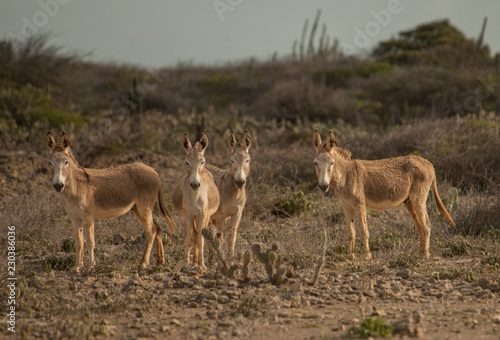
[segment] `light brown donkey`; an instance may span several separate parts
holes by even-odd
[[[234,253],[237,230],[240,223],[246,200],[245,184],[250,171],[250,156],[248,152],[252,139],[249,131],[245,129],[245,133],[241,141],[237,142],[233,131],[231,129],[228,140],[228,144],[231,151],[231,168],[223,170],[211,165],[207,165],[207,169],[212,173],[220,195],[220,203],[217,212],[210,218],[218,231],[221,232],[228,243],[228,255],[227,260],[230,261]],[[225,225],[225,220],[230,217],[230,223],[229,232],[226,231]]]
[[[185,229],[185,261],[183,265],[184,269],[188,269],[190,262],[190,252],[193,247],[193,267],[198,266],[196,269],[202,271],[206,269],[204,262],[204,253],[203,251],[204,239],[201,232],[203,228],[206,228],[210,220],[210,216],[216,212],[219,205],[219,193],[215,184],[211,173],[206,170],[204,152],[208,145],[208,137],[203,132],[201,139],[192,146],[189,140],[187,132],[182,137],[182,145],[186,152],[185,162],[186,164],[186,170],[181,177],[174,188],[173,199],[174,209],[183,217]]]
[[[429,258],[429,243],[431,226],[426,209],[426,205],[429,189],[432,189],[438,208],[442,214],[454,227],[455,225],[439,197],[433,165],[429,161],[417,156],[408,156],[369,161],[365,160],[351,160],[351,155],[349,151],[339,148],[332,131],[330,131],[326,142],[322,143],[318,130],[313,132],[313,145],[316,150],[316,155],[314,162],[319,183],[319,187],[325,192],[331,187],[344,210],[348,232],[350,259],[354,259],[355,231],[354,217],[356,213],[361,226],[363,244],[366,252],[366,258],[371,258],[369,247],[369,235],[366,219],[366,209],[386,210],[404,204],[413,220],[420,236],[420,250],[422,257]]]
[[[138,163],[103,169],[90,169],[80,166],[74,157],[70,148],[72,144],[67,133],[63,131],[60,143],[56,143],[52,135],[49,131],[46,137],[46,145],[51,151],[49,162],[53,170],[53,185],[56,191],[62,196],[65,209],[76,231],[78,259],[75,270],[79,271],[83,266],[84,228],[87,234],[90,263],[90,269],[95,265],[94,254],[94,218],[110,219],[123,215],[131,209],[143,225],[147,244],[140,264],[139,269],[147,268],[153,243],[156,240],[156,248],[157,264],[165,264],[162,238],[163,232],[154,220],[152,212],[156,200],[158,199],[161,212],[167,221],[171,233],[175,225],[166,208],[163,198],[159,175],[153,169],[143,164]]]

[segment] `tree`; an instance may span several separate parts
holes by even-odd
[[[380,42],[378,46],[373,51],[372,55],[378,59],[395,64],[418,64],[439,65],[453,67],[469,66],[473,65],[477,50],[477,58],[476,63],[479,65],[491,62],[489,45],[478,44],[474,39],[469,39],[459,30],[451,24],[447,18],[446,20],[436,21],[418,26],[414,29],[403,31],[398,34],[398,38],[393,38],[387,41]]]

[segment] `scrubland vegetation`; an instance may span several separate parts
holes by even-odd
[[[467,38],[447,21],[427,24],[400,34],[397,39],[380,43],[369,59],[343,55],[337,44],[327,51],[321,49],[302,58],[291,57],[269,61],[252,60],[218,67],[180,64],[176,67],[152,70],[126,65],[99,64],[83,61],[80,56],[64,54],[43,35],[24,42],[0,40],[0,221],[17,227],[20,324],[19,333],[25,337],[97,337],[154,336],[162,332],[175,336],[199,337],[204,331],[218,338],[241,336],[265,337],[246,321],[233,324],[225,319],[263,320],[277,336],[286,336],[277,327],[299,328],[325,338],[387,336],[398,332],[419,337],[419,313],[445,319],[446,310],[434,309],[435,304],[470,304],[474,310],[464,333],[469,336],[479,322],[480,336],[499,336],[499,328],[488,318],[499,309],[482,309],[473,303],[498,304],[500,263],[500,76],[497,56],[492,56],[488,47]],[[202,278],[185,278],[178,272],[184,246],[181,218],[174,216],[180,228],[175,238],[164,237],[166,266],[153,268],[142,277],[134,272],[143,250],[140,225],[130,213],[113,221],[96,220],[96,270],[73,279],[68,270],[74,265],[74,242],[70,223],[52,186],[44,140],[48,129],[57,134],[64,130],[70,134],[76,159],[85,167],[104,167],[137,161],[153,166],[160,174],[167,202],[171,202],[172,186],[183,171],[182,133],[208,134],[207,162],[224,168],[230,166],[226,135],[231,128],[238,134],[248,128],[252,134],[251,173],[247,188],[247,203],[237,239],[238,261],[257,242],[268,248],[277,242],[279,259],[295,272],[284,284],[271,285],[264,265],[252,260],[250,284],[239,276],[221,277],[212,271]],[[368,214],[374,260],[347,262],[347,241],[343,211],[332,193],[325,195],[317,188],[311,141],[314,127],[323,135],[332,128],[342,147],[349,149],[357,159],[374,159],[413,154],[424,157],[434,164],[441,198],[457,226],[452,229],[438,213],[433,198],[427,201],[432,228],[430,245],[431,261],[418,259],[418,235],[405,208]],[[415,274],[415,296],[392,294],[381,280],[405,270]],[[340,323],[317,315],[339,302],[359,306]],[[150,328],[120,324],[118,316],[140,318],[153,312],[165,317]],[[305,288],[322,256],[324,260],[317,290]],[[387,324],[413,312],[414,329]],[[273,312],[273,308],[304,308],[298,322],[286,313]],[[396,312],[387,314],[368,308],[392,300]],[[181,319],[194,316],[201,307],[204,312],[195,325]],[[366,293],[345,296],[344,285]],[[430,333],[444,330],[436,323],[424,325]],[[469,296],[465,286],[480,287]],[[7,289],[1,288],[1,302],[6,300]],[[415,303],[415,307],[400,307],[402,302]],[[6,248],[6,236],[0,236],[0,245]],[[372,278],[371,288],[359,288]],[[6,265],[1,266],[0,278],[6,274]],[[447,282],[453,289],[439,290]],[[423,311],[416,306],[421,302],[427,305]],[[69,310],[77,320],[65,317]],[[197,296],[189,295],[194,286]]]

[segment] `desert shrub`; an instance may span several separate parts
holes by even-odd
[[[73,54],[63,54],[60,46],[50,45],[48,44],[50,36],[46,34],[41,34],[30,37],[24,41],[8,40],[0,41],[0,78],[22,85],[30,84],[35,87],[44,88],[50,85],[57,85],[59,82],[59,77],[65,73],[70,65],[79,58]]]
[[[383,319],[369,317],[362,321],[362,322],[359,326],[355,326],[351,327],[348,331],[348,337],[359,337],[364,338],[375,337],[379,337],[388,338],[392,336],[393,329],[392,325]]]
[[[273,214],[279,217],[291,216],[296,215],[310,211],[312,211],[314,206],[314,200],[312,196],[305,194],[300,190],[294,192],[288,191],[283,195],[281,195],[275,200],[273,208]]]
[[[440,256],[447,257],[451,257],[463,255],[470,255],[473,247],[469,241],[463,237],[455,236],[450,239],[441,240],[437,244],[445,249]]]
[[[459,200],[457,208],[454,212],[453,217],[456,224],[455,231],[464,236],[482,236],[494,239],[500,239],[500,186],[496,185],[483,192],[474,191],[470,192]]]
[[[74,256],[68,256],[62,257],[56,256],[52,256],[43,261],[42,266],[44,271],[49,272],[52,270],[64,271],[68,271],[69,270],[73,267],[75,266],[75,260]]]
[[[316,83],[305,77],[298,78],[300,79],[276,81],[274,85],[269,91],[258,98],[254,106],[259,115],[271,119],[286,120],[295,121],[299,118],[307,118],[311,120],[322,120],[333,119],[340,116],[335,104],[333,96],[334,90],[321,83]]]
[[[390,75],[395,68],[393,65],[386,63],[368,63],[355,66],[350,65],[319,71],[313,74],[313,78],[316,82],[323,81],[328,86],[336,88],[347,86],[350,79],[355,76],[366,79],[376,75]]]

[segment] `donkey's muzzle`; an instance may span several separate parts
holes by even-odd
[[[55,184],[54,185],[54,189],[58,192],[62,192],[63,188],[64,188],[64,184],[62,183],[57,183]]]
[[[240,190],[245,184],[245,180],[235,180],[236,187],[237,186]]]
[[[322,191],[326,193],[328,191],[329,187],[329,185],[327,184],[319,184],[319,186]]]
[[[196,191],[200,187],[200,183],[198,182],[191,182],[190,185],[192,188],[192,189]]]

